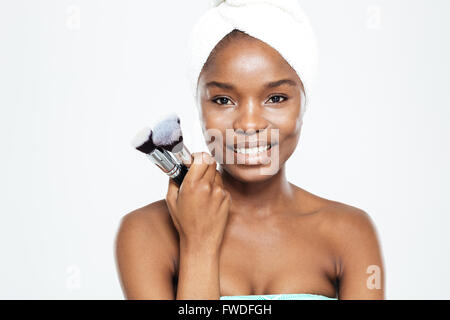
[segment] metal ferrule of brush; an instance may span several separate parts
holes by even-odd
[[[192,160],[192,158],[191,154],[184,144],[183,147],[180,151],[176,152],[173,152],[174,155],[180,163],[187,164],[191,164]]]
[[[168,175],[171,176],[175,171],[176,173],[177,165],[173,158],[168,155],[165,153],[157,149],[154,150],[154,151],[147,155],[151,161],[157,165],[164,172]]]
[[[176,181],[180,186],[187,172],[187,168],[183,165],[179,164],[178,162],[168,151],[164,150],[155,149],[152,153],[148,154],[147,155],[151,161],[157,165],[164,172],[171,178]]]

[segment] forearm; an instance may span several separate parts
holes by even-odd
[[[211,249],[195,247],[189,247],[180,243],[180,262],[178,280],[176,299],[179,300],[218,300],[220,296],[219,267],[219,249]]]

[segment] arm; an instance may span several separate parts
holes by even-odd
[[[376,300],[385,298],[384,279],[384,268],[380,245],[375,228],[369,216],[363,211],[354,207],[353,209],[343,214],[337,226],[339,230],[339,240],[340,245],[339,254],[339,299],[346,300]]]
[[[219,299],[219,259],[218,250],[198,244],[187,245],[183,240],[180,244],[180,263],[178,279],[178,290],[174,290],[172,281],[174,272],[173,261],[168,243],[179,240],[174,237],[169,236],[167,222],[162,216],[170,214],[155,203],[146,208],[141,208],[125,216],[122,220],[116,239],[116,259],[123,292],[127,299],[169,300],[198,299]]]
[[[180,267],[178,283],[177,300],[192,299],[213,299],[217,300],[220,299],[219,264],[219,254],[218,250],[205,248],[197,245],[191,247],[180,243]]]
[[[122,220],[116,239],[116,261],[123,292],[127,299],[152,299],[173,300],[175,296],[172,283],[173,265],[169,252],[167,244],[168,240],[162,228],[166,229],[158,218],[161,216],[161,209],[155,208],[152,203],[148,209],[142,208],[125,216]]]
[[[220,299],[219,276],[219,253],[231,201],[230,194],[223,189],[223,183],[215,163],[194,162],[185,178],[181,189],[170,179],[166,201],[152,204],[145,209],[140,209],[127,215],[122,222],[117,236],[116,247],[117,263],[123,290],[128,299],[215,299]],[[179,248],[179,266],[177,290],[173,288],[172,280],[175,273],[174,258],[178,253],[176,248]],[[194,154],[196,160],[202,154]]]
[[[173,222],[179,234],[180,262],[177,295],[177,299],[220,299],[219,269],[219,254],[231,202],[230,194],[224,189],[222,178],[216,168],[216,163],[212,157],[205,153],[195,153],[193,161],[180,189],[173,181],[169,181],[169,186],[166,201]]]

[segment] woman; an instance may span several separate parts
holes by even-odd
[[[231,132],[231,139],[215,139],[213,157],[221,159],[218,171],[215,159],[206,153],[195,153],[193,161],[181,187],[170,181],[166,199],[155,202],[126,215],[123,220],[117,237],[117,259],[123,289],[127,299],[325,299],[329,298],[350,299],[384,299],[384,279],[381,252],[375,229],[368,215],[360,209],[312,194],[287,181],[285,164],[298,144],[306,95],[305,82],[283,56],[270,45],[244,32],[234,29],[218,42],[203,65],[196,84],[196,91],[201,119],[207,142],[212,142],[207,132],[213,130],[225,137]],[[276,170],[261,172],[272,163],[261,161],[276,151],[277,163]],[[259,141],[260,150],[249,150],[249,142]],[[235,156],[233,161],[223,161],[219,154]]]

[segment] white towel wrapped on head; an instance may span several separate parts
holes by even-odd
[[[297,73],[303,83],[307,100],[309,105],[313,85],[317,75],[318,59],[317,42],[309,20],[300,6],[297,0],[212,0],[210,9],[202,15],[194,27],[189,38],[189,55],[188,76],[191,88],[196,102],[198,78],[203,67],[214,47],[229,33],[235,29],[242,31],[255,38],[259,39],[278,51],[281,55]],[[303,106],[302,113],[306,110]]]

